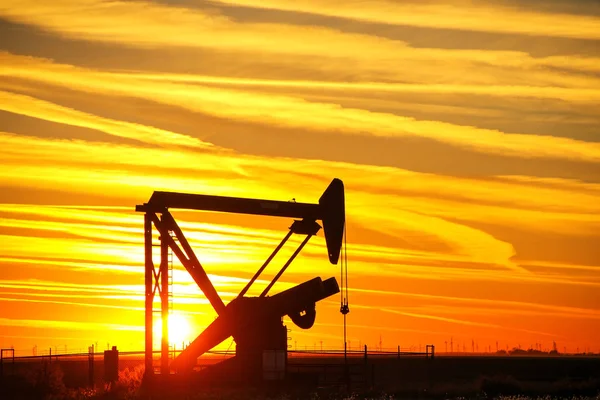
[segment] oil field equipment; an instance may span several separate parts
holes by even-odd
[[[277,378],[278,374],[265,374],[265,366],[285,364],[287,358],[287,330],[282,321],[283,316],[288,316],[294,324],[303,329],[312,328],[316,317],[316,303],[340,292],[340,287],[334,276],[324,280],[317,277],[269,297],[268,292],[307,243],[322,227],[316,222],[321,220],[330,264],[338,264],[344,236],[345,222],[344,182],[336,178],[329,185],[316,204],[192,194],[155,191],[146,204],[136,206],[136,211],[144,213],[145,257],[145,357],[146,375],[179,373],[184,375],[193,371],[199,357],[230,337],[236,341],[236,355],[212,368],[213,373],[222,376],[235,376],[251,381]],[[179,226],[169,211],[171,209],[184,209],[294,218],[289,231],[235,299],[225,305],[218,294]],[[169,302],[169,250],[173,252],[200,288],[219,316],[187,347],[171,362],[169,357],[168,326]],[[283,246],[292,234],[305,235],[304,240],[258,297],[245,297],[248,290]],[[153,303],[156,293],[160,296],[162,327],[162,335],[160,355],[160,367],[156,372],[153,367]],[[153,258],[153,226],[158,231],[160,242],[160,264],[155,266]],[[347,301],[342,299],[342,314],[347,314]]]

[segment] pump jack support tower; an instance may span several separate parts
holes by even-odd
[[[153,302],[156,295],[160,295],[160,307],[162,322],[162,336],[160,356],[160,374],[191,372],[199,357],[231,336],[236,340],[236,356],[232,364],[236,373],[250,378],[261,370],[262,354],[264,350],[279,350],[287,354],[287,331],[281,320],[286,315],[302,329],[309,329],[314,323],[316,316],[316,302],[338,293],[340,289],[334,276],[323,281],[319,276],[273,296],[267,296],[269,291],[312,236],[316,235],[321,228],[317,221],[322,221],[329,260],[331,264],[337,264],[340,256],[345,225],[344,183],[336,177],[329,185],[316,204],[192,194],[155,191],[147,203],[136,206],[136,212],[144,212],[145,269],[145,357],[146,377],[154,376],[153,355]],[[185,209],[294,218],[287,234],[234,300],[225,306],[179,226],[169,211],[171,209]],[[170,364],[168,339],[169,291],[168,267],[169,263],[169,249],[173,252],[195,281],[219,316],[184,350]],[[292,234],[307,236],[259,297],[246,297],[245,294]],[[153,226],[158,231],[160,242],[160,262],[157,269],[153,257]]]

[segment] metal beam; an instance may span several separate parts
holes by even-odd
[[[294,232],[290,229],[290,230],[283,239],[255,274],[247,284],[242,290],[237,297],[242,297],[248,290],[251,286],[264,270],[287,241]]]
[[[169,278],[168,274],[169,252],[168,254],[169,246],[167,237],[170,237],[167,225],[163,223],[160,232],[160,247],[161,251],[160,270],[160,289],[161,311],[162,332],[161,347],[161,374],[165,375],[169,373],[169,327],[168,323],[169,315]],[[165,215],[163,215],[161,220],[165,221]]]
[[[309,220],[319,220],[323,221],[324,234],[326,242],[329,259],[332,264],[337,264],[340,252],[345,221],[345,202],[343,182],[335,177],[320,198],[318,204],[300,203],[293,201],[279,201],[183,193],[158,191],[154,192],[147,203],[135,206],[138,212],[164,213],[171,209],[185,209],[258,215],[297,218]]]
[[[153,334],[152,330],[154,287],[154,278],[155,274],[154,269],[154,265],[152,255],[152,217],[155,214],[146,213],[144,217],[144,235],[145,257],[145,373],[147,377],[153,374]]]
[[[260,297],[265,297],[266,295],[272,287],[299,253],[308,242],[313,235],[308,234],[306,237],[282,268],[260,295]]]
[[[312,204],[280,201],[230,197],[170,192],[155,191],[147,203],[142,206],[137,206],[136,211],[151,210],[158,212],[167,209],[183,209],[211,211],[283,217],[298,218],[321,219],[321,207],[317,204]]]
[[[168,228],[163,228],[163,224],[167,224],[169,229],[173,231],[186,254],[179,247],[170,235],[165,238],[168,242],[170,247],[186,269],[190,274],[218,314],[221,314],[225,308],[225,306],[192,249],[180,228],[174,220],[170,213],[164,212],[162,222],[155,216],[153,219],[154,224],[159,230]]]

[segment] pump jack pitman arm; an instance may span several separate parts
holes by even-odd
[[[155,191],[146,204],[136,206],[136,211],[161,213],[169,209],[185,209],[222,212],[258,215],[298,218],[309,220],[321,220],[323,224],[324,234],[327,246],[329,259],[332,264],[337,264],[341,249],[345,219],[345,204],[343,183],[340,179],[334,178],[319,200],[318,204],[299,203],[291,202],[205,195]]]
[[[315,304],[319,301],[338,293],[340,289],[334,277],[323,281],[319,276],[270,297],[238,298],[229,303],[223,313],[219,316],[186,348],[175,358],[173,366],[179,370],[190,370],[195,363],[197,358],[224,341],[231,336],[237,339],[238,335],[244,331],[250,329],[253,324],[260,324],[265,316],[272,315],[280,318],[288,315],[296,325],[303,329],[308,329],[313,326],[316,315]]]

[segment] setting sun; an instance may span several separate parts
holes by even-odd
[[[173,345],[177,348],[181,348],[183,343],[186,344],[194,339],[197,334],[194,334],[192,327],[188,318],[183,314],[175,312],[169,315],[169,344]],[[159,348],[162,338],[162,322],[160,318],[158,318],[153,322],[154,346]]]

